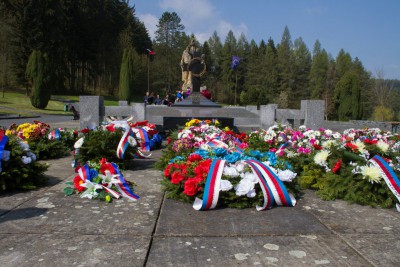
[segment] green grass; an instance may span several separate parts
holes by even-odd
[[[4,92],[4,98],[2,92],[0,95],[0,114],[19,114],[22,116],[26,116],[39,113],[42,114],[65,115],[71,115],[71,112],[65,112],[64,109],[65,103],[61,101],[54,100],[50,100],[46,108],[44,109],[40,109],[34,108],[31,104],[29,97],[25,95],[24,91],[19,91],[15,92]],[[79,96],[73,95],[53,95],[51,99],[58,99],[71,100],[79,103]],[[104,96],[104,101],[105,105],[116,106],[118,105],[118,101],[115,97],[109,96]]]

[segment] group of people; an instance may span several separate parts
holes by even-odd
[[[187,90],[185,91],[181,89],[177,90],[175,95],[168,92],[166,96],[162,99],[161,99],[159,94],[158,93],[155,97],[153,92],[146,92],[146,94],[144,98],[144,103],[147,105],[165,105],[170,106],[174,104],[175,103],[183,101],[186,98],[190,96],[191,92],[191,88],[187,88]],[[208,99],[211,99],[211,92],[207,90],[206,86],[202,86],[204,87],[200,87],[200,93],[205,97]]]

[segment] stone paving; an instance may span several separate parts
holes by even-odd
[[[155,151],[151,160],[135,160],[131,169],[123,172],[125,178],[137,184],[136,191],[141,197],[136,203],[123,199],[108,203],[93,200],[81,199],[78,195],[64,196],[63,189],[66,181],[71,181],[75,174],[70,164],[72,157],[46,161],[51,165],[48,171],[49,185],[38,190],[22,193],[0,195],[0,266],[200,266],[400,266],[400,214],[396,211],[349,204],[342,201],[322,201],[311,191],[306,191],[295,207],[279,207],[266,211],[258,212],[254,209],[220,209],[200,212],[193,209],[191,204],[179,202],[165,198],[160,185],[161,173],[151,166],[161,156],[161,151]]]

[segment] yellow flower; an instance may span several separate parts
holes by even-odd
[[[363,179],[367,178],[371,183],[379,183],[381,179],[382,178],[381,173],[379,168],[375,166],[362,166],[361,168],[360,166],[361,172],[362,176],[363,174]]]

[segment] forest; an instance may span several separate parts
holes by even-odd
[[[137,17],[134,4],[130,1],[104,0],[79,1],[71,0],[0,0],[0,84],[2,92],[23,89],[34,107],[44,108],[52,95],[110,95],[122,100],[141,101],[147,90],[164,96],[169,92],[174,93],[182,86],[180,61],[182,53],[192,38],[197,38],[192,34],[187,34],[178,13],[165,11],[159,19],[155,36],[152,40],[144,24]],[[331,55],[317,39],[312,48],[308,48],[301,37],[292,40],[289,28],[284,27],[281,40],[263,39],[258,43],[253,40],[247,40],[244,34],[236,37],[231,30],[223,40],[216,31],[205,43],[197,43],[205,57],[207,71],[201,82],[212,92],[213,100],[225,105],[265,105],[271,103],[278,104],[279,108],[299,108],[300,100],[311,99],[325,100],[326,110],[325,119],[342,121],[364,119],[383,121],[400,120],[400,80],[387,80],[383,71],[372,73],[366,70],[359,58],[351,56],[343,47],[337,55]],[[233,56],[240,58],[239,64],[233,69],[231,65]]]

